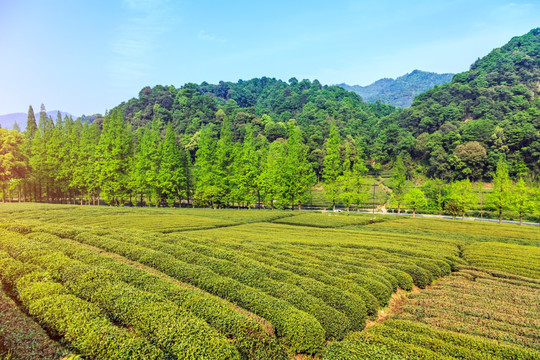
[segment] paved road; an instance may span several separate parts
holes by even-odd
[[[418,214],[417,212],[416,217],[427,217],[434,218],[453,219],[452,216],[443,215],[439,216],[440,215],[424,214]],[[490,219],[484,218],[484,219],[469,217],[465,217],[465,220],[472,221],[489,222],[498,223],[499,219]],[[375,215],[388,215],[403,216],[407,216],[411,217],[413,215],[410,213],[403,213],[399,214],[395,213],[377,213],[376,211]],[[519,221],[507,220],[502,220],[502,223],[515,224],[519,225]],[[539,223],[531,222],[523,222],[523,225],[539,226]],[[359,213],[367,213],[372,214],[372,212],[366,211]],[[462,220],[462,217],[456,217],[456,220]]]

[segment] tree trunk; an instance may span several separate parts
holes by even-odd
[[[465,212],[463,212],[462,215],[462,220],[465,220]]]
[[[18,187],[18,202],[21,203],[21,184],[19,184]]]
[[[301,204],[299,201],[298,206],[298,211],[301,212]]]
[[[415,216],[415,208],[413,208],[413,219]]]
[[[520,225],[523,225],[523,217],[524,216],[520,215]]]
[[[401,211],[400,207],[400,204],[398,204],[398,215],[400,215],[400,209]]]
[[[499,224],[502,224],[502,211],[499,211]]]

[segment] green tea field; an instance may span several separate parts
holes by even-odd
[[[34,204],[0,204],[0,359],[62,359],[73,355],[86,359],[514,359],[540,359],[540,227],[434,219],[347,213],[320,213],[305,211],[135,208]]]

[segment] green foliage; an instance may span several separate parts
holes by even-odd
[[[411,208],[413,209],[413,217],[414,217],[417,209],[422,209],[426,207],[427,205],[427,200],[426,200],[424,192],[420,189],[418,188],[414,188],[405,194],[404,199],[405,203]]]
[[[392,192],[392,199],[397,205],[398,211],[398,215],[401,211],[401,204],[403,204],[406,187],[406,168],[404,164],[401,156],[398,156],[395,161],[393,167],[393,173],[391,182]]]
[[[341,142],[335,124],[331,124],[330,131],[326,144],[326,155],[324,159],[323,178],[325,182],[324,187],[325,194],[332,203],[332,206],[335,211],[336,202],[339,196],[339,191],[340,189],[338,181],[342,171],[341,159],[339,149]]]
[[[493,180],[493,188],[492,192],[488,195],[487,200],[487,205],[497,211],[499,216],[499,223],[503,222],[502,221],[502,216],[503,212],[509,209],[511,202],[511,182],[509,178],[507,165],[505,160],[501,157],[498,162],[496,171],[495,176]]]
[[[11,354],[13,359],[46,357],[50,359],[60,359],[71,353],[65,349],[60,344],[50,339],[46,332],[30,317],[25,314],[0,286],[0,352],[7,352]],[[0,258],[7,258],[8,254],[2,253]]]
[[[465,219],[465,213],[474,205],[479,202],[476,194],[473,189],[472,185],[468,179],[452,183],[450,188],[450,192],[448,196],[448,200],[449,200],[447,209],[455,216],[460,213],[462,214],[462,218]]]
[[[130,192],[129,179],[132,163],[131,150],[132,142],[131,135],[128,127],[125,123],[122,114],[114,111],[104,118],[103,128],[97,148],[95,163],[97,170],[101,196],[108,202],[117,204],[121,203],[121,199],[127,196]]]
[[[169,122],[167,126],[163,147],[161,153],[160,166],[158,176],[158,181],[159,187],[166,198],[167,202],[170,207],[174,206],[176,199],[181,199],[187,197],[187,178],[185,168],[189,165],[184,162],[185,157],[182,156],[182,150],[178,147],[172,126]]]
[[[146,341],[126,331],[115,326],[108,320],[97,306],[67,293],[60,284],[54,283],[48,273],[44,273],[35,266],[30,267],[11,257],[4,257],[0,264],[3,282],[15,287],[21,301],[30,314],[43,324],[60,334],[76,348],[81,352],[97,358],[117,358],[128,357],[134,359],[164,359],[164,354]],[[0,241],[1,248],[16,251],[18,244],[22,244],[15,234],[2,231]],[[15,267],[19,267],[22,271],[9,271]]]

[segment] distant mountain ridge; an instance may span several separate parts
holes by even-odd
[[[365,101],[373,103],[379,100],[384,103],[390,104],[401,108],[405,108],[411,106],[415,96],[433,88],[438,85],[442,85],[451,81],[454,75],[450,73],[440,74],[418,70],[412,72],[394,79],[388,78],[381,79],[367,86],[352,85],[348,85],[344,83],[337,85],[349,91],[353,91],[360,95]]]
[[[15,121],[23,132],[26,125],[28,114],[26,113],[12,113],[10,114],[0,115],[0,126],[5,129],[13,129],[14,123],[15,125]],[[55,121],[59,110],[53,110],[51,111],[47,111],[47,116],[51,116]],[[62,118],[66,116],[71,117],[75,120],[78,117],[66,112],[60,111]],[[35,111],[36,121],[39,119],[39,110]]]

